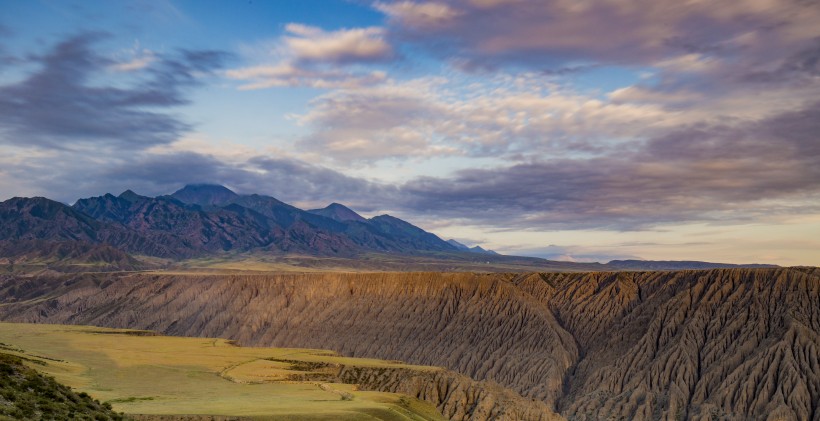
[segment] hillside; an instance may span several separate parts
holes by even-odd
[[[345,355],[396,359],[416,364],[439,365],[478,380],[492,380],[527,397],[540,400],[569,419],[588,420],[623,417],[629,419],[768,419],[769,413],[795,420],[820,420],[820,270],[812,268],[779,268],[665,272],[490,274],[444,274],[440,273],[214,276],[158,275],[83,275],[31,278],[5,277],[0,286],[0,318],[11,321],[84,324],[151,329],[174,335],[229,337],[245,345],[288,346],[332,349]]]
[[[16,350],[6,344],[0,344],[0,420],[44,420],[83,419],[105,421],[117,421],[128,419],[111,409],[110,405],[102,404],[83,392],[76,392],[52,378],[44,375],[25,365],[24,361],[33,361],[27,358],[18,356]]]

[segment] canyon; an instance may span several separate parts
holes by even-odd
[[[230,275],[222,274],[110,273],[39,276],[3,275],[0,281],[0,318],[4,321],[93,325],[154,330],[169,335],[221,337],[238,341],[241,345],[324,348],[349,356],[379,358],[443,367],[475,380],[494,383],[571,420],[624,419],[820,420],[820,268],[743,268],[655,272],[505,273],[358,273]],[[373,373],[357,377],[364,384]]]

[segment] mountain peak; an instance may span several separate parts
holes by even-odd
[[[470,248],[462,243],[461,243],[454,239],[450,239],[446,241],[455,247],[459,250],[464,251],[468,251],[471,249]]]
[[[309,210],[308,212],[329,218],[341,222],[352,221],[365,222],[367,220],[349,208],[341,204],[334,202],[324,208]]]
[[[184,203],[200,205],[204,207],[215,206],[219,206],[227,203],[238,197],[236,193],[221,185],[211,184],[189,184],[170,195],[174,198]]]
[[[146,198],[136,193],[132,190],[128,189],[120,194],[117,198],[123,199],[127,201],[132,203],[141,199]]]

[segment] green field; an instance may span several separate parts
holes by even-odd
[[[432,405],[398,394],[360,391],[353,385],[331,383],[337,366],[401,367],[419,370],[438,370],[433,367],[414,366],[380,360],[345,358],[328,351],[300,349],[240,347],[222,339],[168,337],[139,331],[80,326],[0,323],[0,352],[22,356],[29,366],[101,401],[111,403],[114,410],[130,414],[171,415],[215,415],[248,417],[254,419],[410,420],[443,419]]]

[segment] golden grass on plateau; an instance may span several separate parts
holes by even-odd
[[[325,350],[241,347],[223,339],[147,336],[135,331],[82,326],[0,323],[0,341],[7,345],[3,351],[28,358],[32,367],[78,390],[87,392],[94,398],[112,403],[115,410],[133,414],[173,415],[190,414],[239,416],[265,419],[270,417],[298,419],[302,418],[412,420],[443,419],[432,405],[390,393],[357,391],[354,385],[330,383],[321,380],[289,381],[290,375],[321,374],[329,368],[293,370],[290,361],[370,367],[402,367],[425,371],[439,369],[372,359],[345,358]],[[341,399],[344,394],[352,395],[352,399]]]

